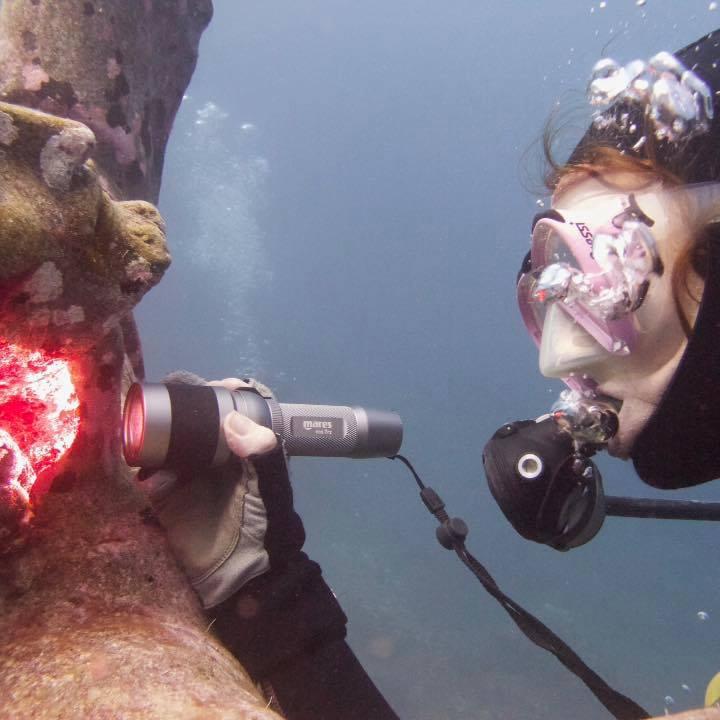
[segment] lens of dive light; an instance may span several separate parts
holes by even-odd
[[[127,394],[123,412],[122,435],[123,450],[127,464],[131,466],[150,467],[161,467],[167,457],[170,440],[171,418],[171,405],[169,395],[165,385],[142,385],[136,382],[130,388]]]
[[[122,436],[124,453],[128,464],[136,465],[141,455],[145,426],[145,411],[141,389],[138,385],[132,385],[127,395],[123,415],[123,432]]]

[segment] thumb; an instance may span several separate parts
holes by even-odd
[[[253,455],[264,454],[274,449],[277,444],[277,439],[274,433],[269,428],[259,425],[237,411],[233,411],[226,416],[223,425],[225,436],[228,446],[233,453],[243,459]]]

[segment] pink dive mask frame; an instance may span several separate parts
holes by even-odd
[[[592,256],[594,236],[601,234],[617,237],[623,229],[609,224],[590,229],[585,223],[565,222],[543,218],[534,225],[530,255],[530,271],[523,273],[519,280],[517,288],[519,308],[527,329],[537,346],[541,344],[543,319],[539,316],[543,302],[532,297],[535,283],[534,273],[554,263],[548,257],[550,240],[555,233],[573,257],[575,267],[583,274],[593,279],[593,289],[599,291],[608,285],[603,273],[603,269]],[[603,347],[610,354],[625,355],[631,352],[636,336],[636,331],[631,317],[604,320],[582,302],[569,299],[556,301],[563,310]]]

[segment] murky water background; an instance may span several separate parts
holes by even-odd
[[[150,378],[180,366],[210,377],[254,374],[273,387],[282,401],[362,404],[398,410],[407,425],[404,449],[423,477],[471,527],[468,545],[508,593],[546,622],[610,683],[657,714],[701,705],[705,684],[720,667],[717,651],[720,617],[715,559],[720,528],[707,524],[611,519],[591,544],[563,555],[517,537],[489,495],[479,458],[484,441],[505,420],[538,416],[549,408],[562,386],[542,379],[514,301],[514,282],[539,197],[538,148],[525,156],[557,102],[571,120],[561,156],[578,140],[590,111],[583,102],[586,82],[603,49],[620,63],[678,49],[720,25],[720,15],[707,0],[514,1],[502,4],[408,0],[238,2],[215,0],[215,17],[202,42],[198,69],[178,118],[165,167],[161,209],[167,220],[174,263],[163,283],[146,298],[138,312]],[[292,463],[296,500],[308,533],[307,551],[319,562],[349,616],[350,640],[357,654],[402,717],[415,720],[505,718],[609,717],[588,691],[550,656],[530,644],[458,561],[435,542],[433,525],[405,468],[387,461],[296,460]],[[655,495],[621,462],[601,463],[609,494]],[[713,485],[677,495],[718,499]]]

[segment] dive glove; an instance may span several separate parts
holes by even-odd
[[[257,465],[274,465],[287,485],[284,494],[289,497],[288,509],[294,517],[288,519],[291,538],[290,545],[299,549],[304,539],[301,521],[292,511],[292,495],[287,478],[286,458],[275,433],[236,412],[232,412],[224,420],[224,430],[227,443],[235,457],[225,465],[188,476],[166,469],[154,472],[145,479],[144,485],[155,515],[166,531],[171,548],[207,609],[224,601],[252,579],[266,572],[271,566],[270,552],[266,546],[268,514],[260,487],[262,480]],[[251,388],[270,398],[271,392],[257,381],[232,378],[210,383],[190,373],[177,371],[164,378],[164,383],[215,384],[231,389]],[[280,543],[281,549],[289,543]]]

